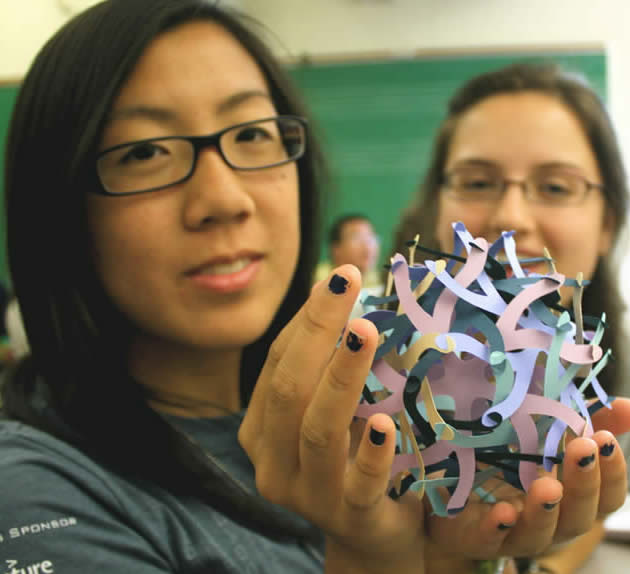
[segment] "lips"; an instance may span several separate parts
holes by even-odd
[[[209,275],[216,276],[227,275],[240,272],[253,262],[262,258],[262,254],[246,253],[236,255],[216,257],[206,263],[204,263],[186,272],[187,275]]]
[[[230,262],[209,264],[197,270],[197,274],[216,275],[225,275],[238,272],[245,268],[251,263],[252,259],[251,257],[243,257]]]
[[[246,253],[227,257],[217,257],[189,271],[186,275],[192,280],[191,284],[196,286],[195,288],[207,292],[213,292],[219,294],[234,294],[248,289],[254,282],[260,269],[263,258],[261,254]]]

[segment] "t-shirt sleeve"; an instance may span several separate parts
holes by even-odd
[[[62,448],[57,450],[49,445],[43,445],[28,435],[3,436],[0,429],[0,572],[14,574],[82,574],[88,573],[163,574],[175,571],[168,557],[158,544],[127,523],[129,514],[124,507],[124,501],[107,484],[106,475],[101,476],[87,465],[79,463]]]

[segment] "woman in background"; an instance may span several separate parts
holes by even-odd
[[[459,88],[449,103],[447,116],[438,131],[430,164],[417,196],[405,213],[395,235],[395,252],[405,253],[405,242],[419,233],[421,245],[449,253],[453,250],[452,222],[462,221],[474,237],[484,237],[491,243],[504,231],[514,230],[519,258],[542,257],[544,248],[549,250],[558,271],[568,277],[576,277],[579,272],[592,283],[585,289],[582,306],[584,314],[599,317],[605,312],[607,326],[602,343],[603,348],[612,348],[614,359],[597,378],[609,393],[617,394],[627,387],[625,365],[625,340],[623,336],[623,304],[619,289],[618,270],[613,254],[622,234],[627,216],[627,192],[625,171],[613,128],[603,105],[595,93],[583,80],[552,65],[517,64],[475,77]],[[588,535],[560,551],[540,559],[541,571],[562,574],[573,572],[601,537],[602,530],[600,524]],[[439,572],[449,560],[438,551],[428,572]],[[547,273],[548,265],[544,262],[526,266],[529,272]],[[561,289],[561,303],[570,306],[571,291]],[[559,525],[570,518],[561,513]]]

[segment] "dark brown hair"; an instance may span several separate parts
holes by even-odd
[[[142,390],[127,372],[127,349],[132,327],[106,294],[93,264],[85,208],[85,194],[96,184],[95,155],[112,102],[149,44],[159,35],[189,21],[208,20],[223,26],[252,56],[266,78],[278,114],[306,115],[283,69],[261,39],[263,30],[257,23],[205,0],[106,0],[80,14],[60,29],[40,51],[24,80],[14,110],[8,138],[5,179],[9,266],[32,352],[8,376],[1,390],[5,414],[73,442],[95,457],[128,474],[156,482],[168,489],[197,495],[241,523],[271,535],[288,535],[288,529],[260,499],[245,494],[223,471],[148,406]],[[246,406],[272,340],[308,297],[318,250],[320,157],[315,139],[309,133],[305,155],[298,161],[301,241],[299,260],[289,291],[267,333],[244,350],[241,366],[241,396]],[[54,420],[34,405],[33,396],[44,395],[56,414]]]

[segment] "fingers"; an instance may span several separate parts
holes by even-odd
[[[598,513],[600,488],[599,447],[597,442],[590,438],[576,438],[567,445],[562,468],[562,480],[564,487],[564,496],[561,504],[555,542],[563,541],[582,534],[590,529]]]
[[[595,413],[592,417],[593,426],[595,430],[607,430],[617,436],[630,431],[630,399],[626,398],[616,398],[611,404],[612,409],[602,408]]]
[[[501,548],[509,533],[509,529],[514,525],[518,517],[518,513],[513,505],[505,501],[500,501],[495,504],[475,503],[469,502],[463,510],[453,518],[439,517],[435,515],[430,516],[428,520],[429,532],[431,539],[443,548],[452,548],[455,553],[474,559],[484,559],[502,555]]]
[[[598,515],[601,517],[614,511],[621,507],[625,501],[627,489],[627,475],[626,462],[621,448],[613,434],[607,431],[599,431],[592,437],[598,445],[599,453],[600,477],[601,484],[599,498]]]
[[[350,265],[344,265],[334,271],[328,279],[315,286],[307,302],[274,341],[253,393],[245,419],[239,433],[239,440],[251,458],[256,457],[255,448],[263,444],[259,439],[264,430],[274,432],[273,440],[293,440],[292,451],[295,452],[297,432],[305,406],[331,355],[360,289],[361,279],[358,269]],[[271,420],[265,421],[267,415]]]
[[[361,516],[364,512],[376,509],[386,495],[387,486],[389,481],[390,468],[393,460],[396,440],[396,431],[394,423],[388,415],[375,414],[368,421],[360,445],[353,463],[346,474],[344,501],[350,513],[357,513]]]
[[[535,480],[531,485],[523,503],[523,508],[516,522],[506,538],[502,551],[506,555],[517,556],[537,554],[544,550],[553,542],[559,514],[560,502],[563,498],[563,486],[557,479],[547,476]]]
[[[299,448],[299,458],[304,475],[314,488],[331,480],[335,476],[342,480],[349,453],[349,428],[371,366],[378,339],[378,331],[372,323],[364,319],[354,319],[348,326],[340,346],[325,372],[304,415],[301,426]]]

